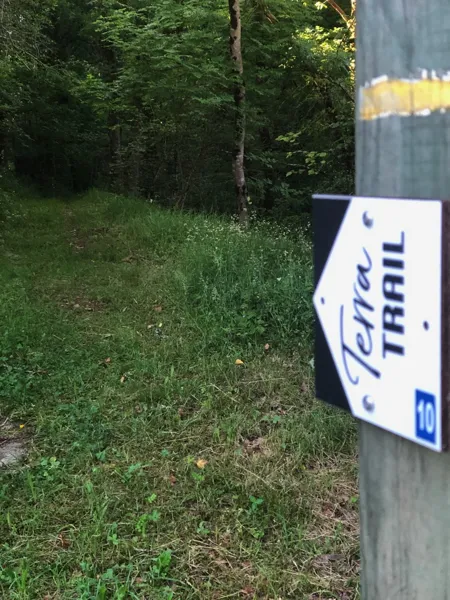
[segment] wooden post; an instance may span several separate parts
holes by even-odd
[[[450,0],[357,0],[357,195],[395,197],[450,198],[450,87]],[[365,423],[360,424],[360,482],[362,565],[362,600],[442,600],[450,598],[450,455],[436,453]]]

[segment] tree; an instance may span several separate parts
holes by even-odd
[[[353,46],[348,21],[353,15],[352,0],[301,0],[227,0],[163,0],[0,0],[0,165],[16,168],[16,174],[54,192],[65,188],[69,191],[96,185],[157,200],[165,206],[232,213],[238,210],[242,224],[247,222],[250,202],[255,213],[277,218],[291,215],[302,220],[309,211],[312,190],[350,192],[353,178]]]
[[[356,21],[356,0],[350,0],[350,6],[349,8],[342,6],[342,4],[335,0],[326,0],[327,4],[334,10],[338,13],[343,20],[350,31],[354,35],[355,31]]]
[[[12,145],[12,136],[21,134],[20,125],[17,121],[17,115],[27,100],[27,85],[21,82],[22,76],[29,77],[34,70],[42,65],[49,51],[50,41],[44,32],[45,27],[49,22],[50,16],[54,7],[54,0],[0,0],[0,165],[8,163],[13,156]]]
[[[235,119],[235,135],[233,157],[232,162],[234,177],[239,218],[242,225],[246,225],[248,220],[247,191],[244,166],[245,138],[246,125],[245,102],[245,97],[246,93],[243,75],[242,40],[242,28],[241,21],[240,0],[229,0],[230,26],[230,52],[232,60],[234,64],[234,97],[236,114]]]

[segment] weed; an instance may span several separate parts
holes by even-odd
[[[196,530],[198,534],[204,536],[208,536],[210,533],[210,529],[207,528],[205,522],[203,521],[202,520]]]
[[[169,570],[172,560],[172,554],[171,550],[163,550],[157,557],[153,559],[153,563],[151,571],[152,574],[155,579],[163,579],[167,578]]]
[[[107,541],[114,545],[114,546],[118,546],[119,544],[119,539],[117,531],[118,527],[117,523],[112,523],[109,528],[108,534],[107,537]]]
[[[155,523],[160,520],[161,514],[155,509],[150,513],[142,514],[138,519],[136,525],[136,530],[145,538],[146,534],[148,523]]]
[[[253,496],[249,496],[250,504],[249,513],[253,514],[257,512],[259,507],[263,504],[264,500],[263,498],[257,498]]]

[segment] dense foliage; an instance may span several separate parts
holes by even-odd
[[[234,74],[228,51],[229,17],[226,0],[0,0],[0,158],[3,168],[13,169],[48,192],[77,191],[95,185],[151,198],[167,205],[233,212],[235,203],[231,163],[234,118],[233,85]],[[352,92],[353,54],[352,29],[336,9],[336,2],[325,3],[308,0],[241,0],[243,53],[246,90],[246,172],[250,202],[257,210],[284,216],[308,212],[311,191],[351,192],[353,176]],[[345,10],[350,10],[350,1],[341,3]]]

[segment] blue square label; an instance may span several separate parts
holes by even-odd
[[[436,445],[436,427],[437,423],[436,406],[436,401],[435,396],[427,392],[420,390],[416,390],[416,400],[415,405],[416,415],[415,419],[416,425],[416,437],[420,439]]]

